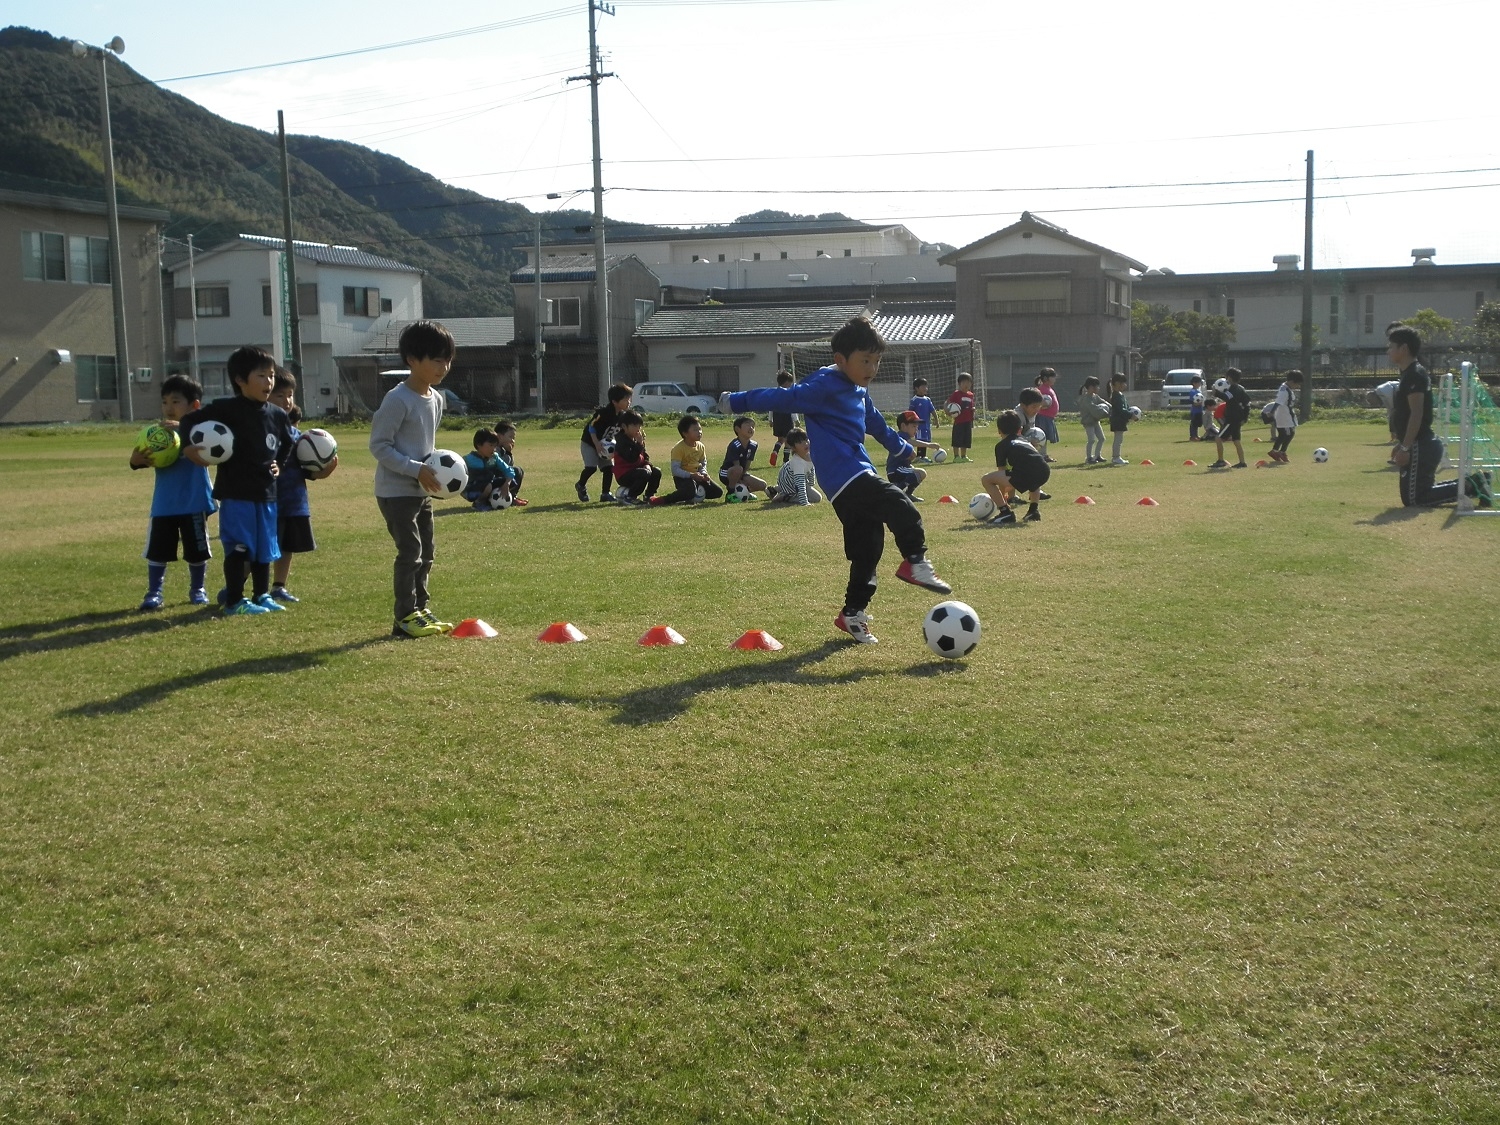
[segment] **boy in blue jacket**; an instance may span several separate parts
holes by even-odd
[[[876,591],[876,570],[883,552],[885,527],[889,527],[904,558],[896,572],[899,579],[942,594],[951,593],[951,585],[939,579],[926,555],[925,531],[920,515],[906,492],[879,476],[865,449],[864,435],[874,436],[890,453],[911,454],[911,446],[876,410],[866,389],[876,376],[886,344],[867,319],[858,316],[839,329],[831,339],[834,362],[791,388],[763,388],[720,395],[720,409],[730,417],[747,411],[793,411],[804,415],[816,474],[821,479],[844,530],[845,553],[851,568],[844,604],[834,623],[861,644],[877,643],[866,610]]]

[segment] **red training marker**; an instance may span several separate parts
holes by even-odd
[[[1193,459],[1188,459],[1183,462],[1184,467],[1196,467],[1196,463]]]
[[[576,626],[567,622],[558,622],[550,625],[539,634],[537,640],[544,643],[553,643],[558,644],[580,642],[588,639]]]
[[[1094,505],[1095,501],[1090,497],[1086,495],[1081,495],[1073,502],[1077,505]]]
[[[742,650],[755,650],[778,651],[784,647],[782,643],[767,632],[762,630],[750,630],[741,635],[736,641],[732,642],[731,647]]]
[[[1153,466],[1154,462],[1148,459],[1142,459],[1139,463],[1139,465],[1144,466]]]
[[[1147,495],[1137,502],[1137,506],[1159,506],[1158,502]]]
[[[660,646],[681,645],[686,643],[684,637],[674,629],[665,625],[659,625],[651,628],[639,639],[638,644],[642,646]]]
[[[939,499],[939,503],[958,503],[957,498],[951,495],[944,495]]]
[[[464,638],[474,637],[481,638],[492,638],[497,636],[497,631],[482,619],[470,618],[462,621],[448,634],[453,637]]]

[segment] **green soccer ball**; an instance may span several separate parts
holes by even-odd
[[[148,455],[153,467],[160,469],[167,468],[177,460],[180,454],[180,439],[174,428],[156,422],[143,428],[138,437],[135,449]]]

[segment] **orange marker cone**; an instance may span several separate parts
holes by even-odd
[[[1142,459],[1139,463],[1139,465],[1144,466],[1153,466],[1154,462],[1148,459]]]
[[[1096,503],[1092,498],[1086,495],[1081,495],[1073,502],[1077,505],[1092,505]]]
[[[587,637],[575,626],[568,622],[557,622],[548,626],[537,638],[539,642],[560,644],[585,641]]]
[[[767,632],[762,630],[750,630],[741,635],[736,641],[732,642],[731,647],[742,650],[755,650],[778,651],[784,647],[782,643]]]
[[[464,638],[474,637],[481,638],[492,638],[497,636],[497,631],[482,619],[470,618],[462,621],[448,634],[453,637]]]
[[[944,495],[939,499],[939,503],[958,503],[957,498],[951,495]]]
[[[651,628],[637,641],[640,646],[665,646],[686,644],[685,638],[671,627],[664,625],[659,625]]]
[[[1195,467],[1197,463],[1193,459],[1188,459],[1183,462],[1184,467]]]
[[[1268,467],[1269,462],[1263,460],[1259,460],[1255,463],[1255,467],[1258,468]]]
[[[1137,502],[1137,506],[1159,506],[1158,502],[1147,495]]]

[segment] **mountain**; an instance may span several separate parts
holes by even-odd
[[[425,310],[434,317],[494,316],[514,311],[509,273],[526,259],[516,248],[531,243],[537,217],[524,207],[447,185],[403,161],[361,146],[317,137],[288,136],[289,168],[295,237],[351,245],[423,268]],[[275,134],[232,123],[142,77],[112,56],[107,62],[119,199],[157,207],[172,214],[165,234],[181,240],[190,232],[200,247],[212,246],[242,232],[276,235],[282,231],[279,151]],[[75,58],[69,41],[23,27],[0,29],[0,186],[103,199],[97,58]],[[591,221],[590,213],[574,210],[542,214],[544,236],[571,235]],[[659,228],[610,223],[610,230],[649,234]]]

